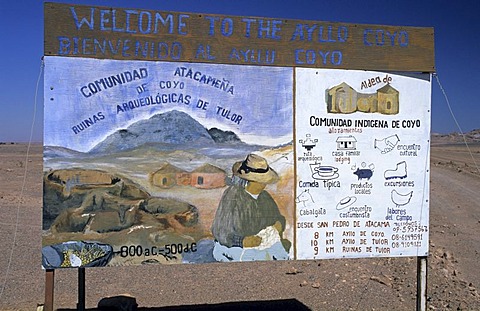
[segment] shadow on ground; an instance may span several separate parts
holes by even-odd
[[[295,299],[287,299],[285,300],[257,301],[250,301],[232,302],[217,304],[188,305],[178,306],[154,307],[145,308],[141,307],[125,309],[117,307],[101,308],[86,309],[86,311],[107,311],[122,310],[155,311],[183,311],[188,310],[201,311],[205,311],[209,310],[220,311],[226,310],[230,311],[261,310],[263,311],[274,310],[310,311],[310,309],[302,303]],[[57,311],[73,311],[78,309],[57,309]]]

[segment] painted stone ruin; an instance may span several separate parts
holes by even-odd
[[[173,244],[191,245],[196,239],[186,233],[198,223],[198,211],[195,206],[175,199],[153,197],[130,180],[122,176],[98,170],[70,169],[62,169],[50,172],[44,176],[44,229],[50,229],[52,240],[75,240],[75,236],[81,236],[82,242],[61,243],[43,248],[45,267],[66,267],[75,266],[73,258],[80,257],[84,266],[102,266],[109,262],[113,255],[112,245],[128,244],[141,245],[144,250],[157,251],[154,246],[160,240],[168,239]],[[151,181],[155,183],[155,177],[160,174],[161,188],[175,182],[169,173],[159,170],[153,174]],[[207,172],[203,183],[211,186],[210,179],[217,183],[218,172],[212,179]],[[201,180],[204,167],[193,174],[197,180]],[[174,256],[164,255],[162,261],[175,260]],[[157,262],[158,258],[154,255],[150,261]],[[104,242],[88,244],[88,240]],[[91,256],[90,260],[83,258],[81,252],[86,256]],[[128,229],[127,238],[122,232]],[[76,247],[80,253],[75,253]],[[165,178],[168,182],[164,183]]]

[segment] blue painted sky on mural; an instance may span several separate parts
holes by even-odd
[[[45,134],[45,145],[60,146],[84,152],[89,150],[119,128],[123,129],[134,123],[171,110],[184,111],[207,128],[215,127],[235,132],[244,142],[253,144],[259,141],[266,145],[275,145],[287,143],[293,139],[292,123],[293,81],[292,69],[284,67],[263,67],[260,75],[257,66],[247,66],[212,64],[198,64],[174,62],[156,62],[140,61],[83,59],[62,57],[46,57],[44,66],[49,69],[45,75],[48,94],[44,109],[45,114],[49,116],[44,124]],[[130,74],[134,76],[136,71],[136,79],[121,85],[111,84],[111,88],[103,88],[90,90],[87,86],[90,82],[103,77],[107,78],[114,73]],[[226,83],[223,89],[201,81],[201,76],[213,78]],[[94,115],[98,116],[98,122],[91,128],[77,122]],[[139,85],[145,85],[145,90],[138,94]],[[167,81],[177,83],[177,86],[168,87]],[[59,77],[70,83],[58,83]],[[198,74],[197,80],[193,79],[192,73]],[[186,128],[192,124],[183,124]],[[159,85],[158,80],[164,83]]]
[[[480,84],[480,62],[477,58],[480,54],[480,43],[478,39],[480,2],[475,0],[459,1],[430,1],[426,0],[384,1],[316,1],[312,0],[278,1],[256,1],[252,0],[232,1],[192,0],[184,1],[172,0],[118,1],[105,1],[73,0],[64,2],[77,4],[149,9],[163,11],[173,11],[278,18],[372,24],[429,27],[435,27],[435,52],[437,73],[448,95],[454,112],[464,132],[480,127],[480,101],[476,90]],[[2,1],[0,5],[1,48],[0,93],[1,106],[0,123],[0,141],[28,141],[33,117],[36,82],[39,74],[43,52],[43,1],[17,0],[15,1]],[[434,79],[432,83],[432,131],[443,133],[458,131],[450,114],[441,90]],[[37,102],[37,113],[34,125],[33,141],[42,141],[43,133],[43,85],[41,81]]]

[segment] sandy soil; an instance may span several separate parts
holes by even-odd
[[[127,294],[134,296],[141,309],[149,310],[328,310],[415,310],[416,280],[416,258],[381,258],[377,259],[355,259],[221,264],[118,267],[86,269],[86,306],[92,310],[103,297]],[[480,248],[480,174],[475,168],[470,156],[462,145],[432,145],[431,167],[430,252],[428,260],[428,309],[433,310],[480,310],[480,271],[478,263]],[[40,145],[32,146],[28,160],[26,156],[27,146],[20,144],[7,144],[0,147],[0,310],[32,310],[44,300],[45,271],[41,267],[41,260],[42,154]],[[74,310],[77,302],[77,270],[56,270],[55,275],[55,308]],[[480,146],[471,146],[476,163],[480,163]]]

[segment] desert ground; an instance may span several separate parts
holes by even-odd
[[[412,257],[402,258],[385,258],[214,264],[184,265],[149,265],[86,269],[86,308],[93,310],[101,299],[110,296],[128,295],[134,297],[140,309],[147,310],[380,310],[414,310],[416,303],[416,277],[417,259]],[[480,250],[480,173],[466,147],[458,141],[437,139],[431,142],[430,254],[428,258],[428,310],[480,310],[480,271],[478,261]],[[45,286],[45,272],[41,267],[42,163],[42,146],[36,143],[29,148],[27,144],[7,143],[0,146],[0,310],[33,310],[44,302]],[[54,308],[62,310],[75,310],[77,302],[77,270],[71,269],[55,271]],[[469,146],[476,163],[480,164],[480,145],[477,141]]]

